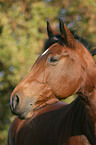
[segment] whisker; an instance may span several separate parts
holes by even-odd
[[[36,126],[36,129],[39,125],[38,122],[39,122],[37,117],[35,118],[34,118],[33,122],[32,122],[35,128]]]
[[[26,121],[26,126],[28,126],[30,128],[34,127],[35,128],[39,127],[38,126],[38,121],[37,117],[35,118],[34,119],[30,121]]]
[[[31,126],[30,122],[26,122],[26,126],[29,126],[27,127],[32,128],[32,124]]]

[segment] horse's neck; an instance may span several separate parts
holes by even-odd
[[[88,104],[86,104],[89,108],[88,110],[90,113],[90,114],[91,116],[93,112],[93,119],[96,123],[96,68],[91,72],[90,76],[87,77],[89,77],[89,81],[88,90],[86,88],[87,94]],[[91,108],[92,111],[90,112],[90,111]]]
[[[92,92],[88,94],[90,96],[87,97],[88,101],[89,104],[86,104],[85,107],[86,107],[91,118],[93,122],[95,131],[95,137],[96,135],[96,88],[94,88]]]
[[[90,118],[93,122],[94,127],[95,131],[95,136],[96,134],[96,66],[94,65],[95,66],[94,69],[92,67],[89,71],[88,69],[88,73],[85,78],[85,80],[86,78],[85,83],[82,89],[81,94],[81,99],[82,99],[84,103],[88,113],[89,113]]]

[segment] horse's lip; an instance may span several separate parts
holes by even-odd
[[[12,109],[10,105],[11,110],[12,114],[17,115],[18,115],[14,109],[13,108]]]
[[[17,115],[19,119],[22,119],[31,118],[33,114],[31,109],[30,111],[26,113],[26,112],[21,113],[23,114],[19,114]]]
[[[24,114],[25,113],[18,115],[17,115],[19,119],[25,119]]]
[[[24,119],[25,117],[24,116],[24,112],[22,113],[18,113],[14,111],[16,110],[12,109],[11,110],[12,114],[13,114],[17,116],[18,116],[19,119]]]

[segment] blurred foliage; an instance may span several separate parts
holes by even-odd
[[[58,22],[57,24],[58,19],[56,18],[62,18],[69,28],[73,28],[76,32],[78,34],[82,37],[83,37],[88,41],[92,43],[95,43],[96,28],[96,4],[95,0],[76,0],[78,1],[70,0],[65,1],[63,0],[42,0],[44,1],[36,0],[0,0],[0,145],[5,145],[7,141],[7,137],[9,125],[12,119],[12,115],[10,112],[9,105],[9,101],[10,95],[13,89],[19,82],[29,71],[32,65],[36,59],[43,47],[44,40],[47,38],[46,33],[46,20],[50,20],[52,26],[58,29]]]

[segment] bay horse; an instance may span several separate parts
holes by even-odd
[[[59,34],[50,27],[49,23],[47,23],[47,28],[49,39],[54,41],[54,45],[53,43],[42,55],[41,54],[33,66],[32,70],[30,72],[17,86],[14,90],[11,95],[10,102],[10,106],[12,113],[16,115],[21,119],[33,117],[35,113],[44,108],[53,104],[59,103],[59,99],[65,98],[76,93],[79,94],[79,103],[81,98],[87,111],[87,113],[90,119],[85,119],[85,124],[87,124],[85,130],[88,130],[85,134],[92,145],[95,145],[96,137],[96,126],[95,128],[96,120],[96,99],[95,94],[96,90],[96,81],[95,77],[96,69],[96,65],[95,61],[89,52],[81,43],[77,41],[71,33],[63,23],[61,19],[60,21],[60,30],[61,34]],[[65,142],[64,139],[61,138],[62,141],[58,140],[61,142],[58,145]],[[80,127],[83,128],[80,130],[78,129],[80,136],[80,131],[83,130],[84,132],[84,128]],[[69,105],[65,105],[64,108],[66,108],[66,106],[70,106],[70,103]],[[62,124],[59,120],[58,125]],[[86,135],[88,132],[90,129],[89,134],[91,135]],[[62,129],[60,125],[58,130]],[[60,114],[62,112],[65,114],[64,112],[60,110]],[[65,115],[62,117],[66,118],[66,116]],[[70,122],[71,126],[71,130],[72,129],[72,125]],[[56,143],[55,141],[55,143],[51,143],[52,145]],[[63,129],[63,134],[64,132],[64,127]],[[86,114],[82,117],[86,116]],[[58,112],[58,110],[55,111]],[[81,110],[80,106],[79,107]],[[66,130],[65,133],[67,132]]]

